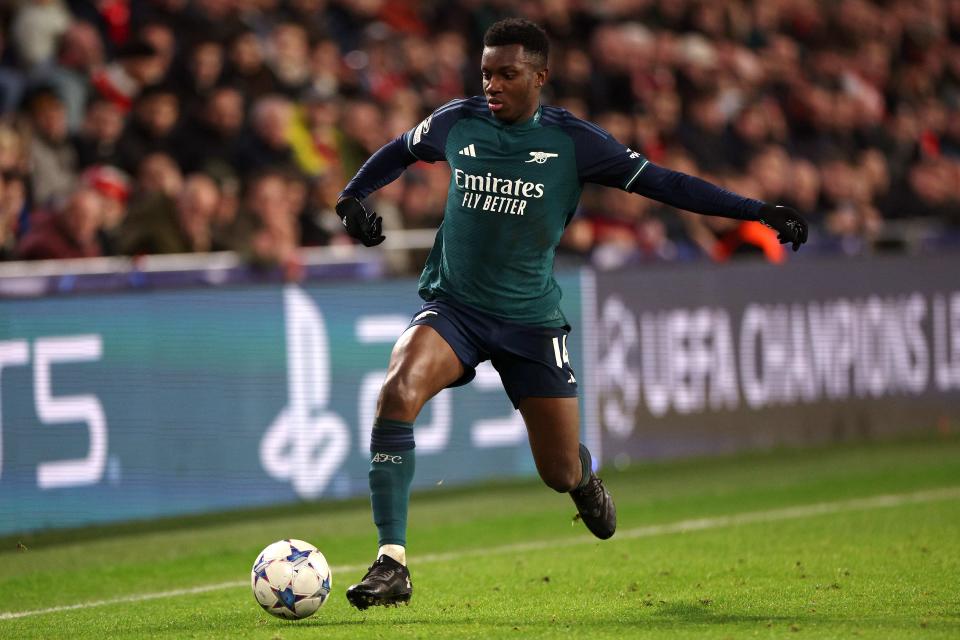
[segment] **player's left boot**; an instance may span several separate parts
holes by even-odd
[[[350,586],[347,590],[346,595],[349,602],[359,610],[364,610],[371,606],[395,606],[401,604],[408,604],[412,595],[412,585],[407,567],[385,554],[379,557],[370,568],[360,583]]]
[[[570,491],[571,496],[585,525],[595,536],[601,539],[608,539],[613,535],[616,529],[616,508],[612,497],[595,474],[591,473],[589,480],[582,488]]]

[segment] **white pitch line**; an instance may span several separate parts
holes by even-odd
[[[749,524],[783,521],[861,510],[867,510],[956,499],[960,498],[960,486],[902,494],[893,494],[744,513],[679,521],[665,524],[644,526],[620,531],[613,540],[644,538],[670,534],[692,532]],[[246,586],[249,580],[223,582],[201,586],[113,598],[34,610],[0,613],[0,621],[53,613],[119,604],[140,602],[202,593]],[[417,564],[442,562],[473,556],[488,556],[541,550],[561,546],[573,546],[600,543],[595,539],[585,535],[575,538],[563,538],[555,540],[541,540],[468,550],[414,556]],[[345,565],[332,568],[335,573],[364,570],[367,565]]]

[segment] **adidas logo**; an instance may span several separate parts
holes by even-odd
[[[475,148],[473,142],[459,151],[459,155],[463,155],[473,157],[477,157],[476,154]]]

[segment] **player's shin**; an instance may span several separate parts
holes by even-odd
[[[378,418],[374,424],[371,437],[371,464],[369,479],[373,516],[378,532],[380,548],[378,556],[386,554],[402,564],[406,564],[405,553],[407,517],[410,488],[415,470],[415,446],[412,423]]]

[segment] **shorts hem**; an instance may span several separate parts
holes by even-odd
[[[510,398],[515,409],[519,409],[519,404],[523,399],[530,398],[566,398],[573,397],[578,398],[579,394],[576,389],[571,393],[566,393],[556,392],[552,393],[548,392],[542,392],[526,394],[519,396],[516,400]]]

